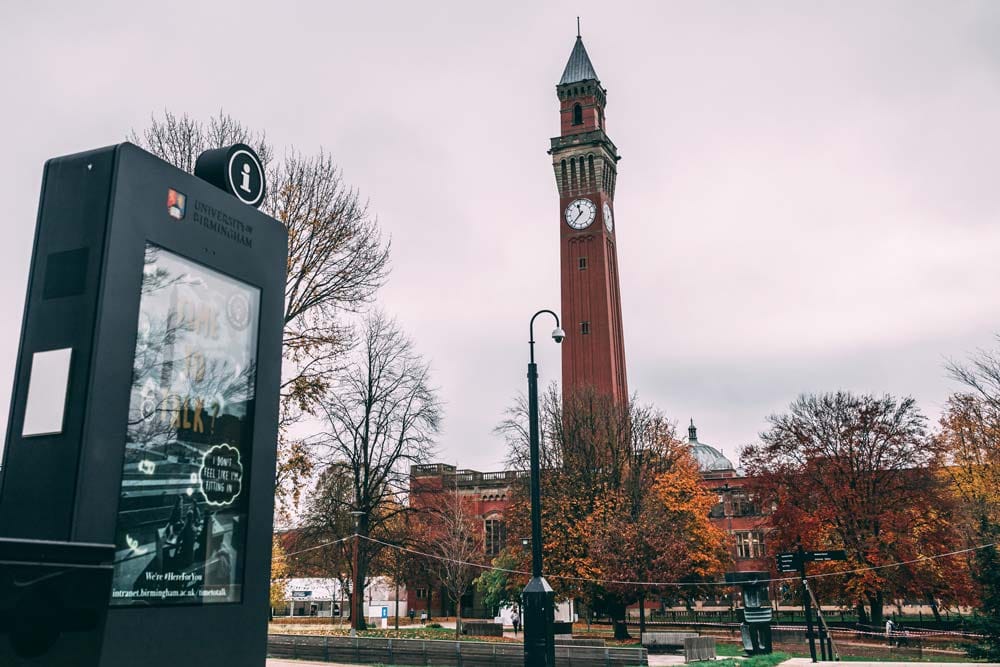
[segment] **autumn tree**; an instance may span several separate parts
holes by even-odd
[[[965,527],[969,545],[977,548],[970,563],[976,583],[982,617],[976,624],[978,631],[987,638],[971,652],[973,657],[1000,660],[1000,559],[996,546],[1000,541],[1000,355],[996,351],[982,350],[965,363],[949,364],[950,373],[965,389],[949,398],[935,438],[935,449],[951,487],[959,498],[966,515]]]
[[[749,478],[748,488],[765,505],[774,506],[769,542],[772,550],[790,550],[800,536],[806,549],[846,549],[849,562],[813,568],[815,573],[833,569],[856,570],[835,582],[843,601],[855,604],[863,620],[867,604],[872,625],[881,625],[884,606],[897,596],[947,590],[955,564],[928,561],[900,567],[881,567],[923,558],[957,547],[961,538],[954,529],[953,508],[945,501],[928,446],[925,419],[912,398],[834,393],[800,396],[790,406],[787,413],[768,416],[770,428],[760,435],[760,442],[742,449],[741,456]]]
[[[416,521],[418,525],[418,540],[423,551],[429,555],[426,565],[429,571],[433,572],[455,606],[457,620],[455,637],[459,638],[462,622],[462,599],[469,591],[481,568],[476,566],[484,559],[484,535],[482,522],[478,521],[473,509],[468,506],[469,500],[462,497],[458,489],[457,476],[453,474],[452,485],[435,496],[430,503],[421,508]]]
[[[358,567],[352,574],[356,601],[361,599],[369,566],[385,546],[378,543],[395,540],[394,526],[398,525],[398,516],[408,511],[404,498],[408,490],[410,466],[426,462],[433,453],[433,441],[440,427],[441,413],[440,402],[430,382],[429,366],[419,355],[396,321],[377,311],[366,316],[361,327],[359,342],[320,405],[325,430],[313,440],[318,469],[322,471],[337,471],[348,478],[347,490],[332,499],[331,516],[357,513],[356,526],[359,543]],[[352,617],[356,625],[363,624],[357,604]]]
[[[671,423],[655,409],[632,401],[622,406],[595,392],[584,390],[572,395],[564,402],[556,388],[549,388],[541,402],[542,525],[545,575],[559,596],[584,599],[592,608],[605,611],[614,619],[616,638],[627,638],[625,619],[627,606],[637,601],[642,605],[650,592],[657,592],[654,582],[700,581],[720,575],[725,557],[724,535],[710,525],[708,513],[713,499],[699,487],[697,465],[675,435]],[[526,429],[522,410],[517,406],[500,428],[508,440],[512,465],[525,465],[527,457]],[[529,534],[527,483],[513,489],[508,535],[515,539]],[[523,556],[522,569],[527,569],[527,550],[516,550]]]
[[[273,616],[273,610],[284,606],[285,602],[289,577],[289,568],[285,551],[281,543],[280,536],[276,533],[272,538],[271,573],[271,581],[269,591],[269,597],[271,613]]]
[[[352,590],[354,532],[355,520],[351,513],[354,502],[353,472],[346,463],[329,462],[317,476],[312,489],[303,502],[297,526],[291,533],[290,543],[294,545],[295,556],[289,559],[295,571],[301,575],[338,579],[343,591]]]
[[[223,112],[206,123],[167,111],[160,117],[153,116],[149,128],[130,134],[129,140],[191,174],[198,156],[205,150],[241,142],[253,147],[263,162],[269,187],[260,209],[283,223],[287,227],[289,244],[285,298],[282,376],[276,490],[278,501],[297,502],[303,482],[309,477],[313,460],[305,442],[293,435],[293,425],[317,413],[322,399],[331,388],[355,337],[345,315],[365,309],[388,274],[389,243],[383,240],[377,223],[356,190],[348,185],[330,155],[321,151],[309,156],[290,149],[279,158],[262,132],[254,132]]]

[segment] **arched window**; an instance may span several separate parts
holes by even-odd
[[[575,104],[573,108],[573,118],[572,125],[579,125],[583,123],[582,112],[582,106],[579,104]]]
[[[578,188],[577,181],[576,157],[570,159],[571,188],[574,191]]]
[[[590,181],[591,187],[596,187],[596,177],[594,169],[594,158],[591,153],[588,157],[588,164],[590,176]]]
[[[561,162],[561,179],[560,184],[563,192],[568,191],[569,185],[567,174],[567,168],[566,161],[564,158]]]
[[[493,556],[498,554],[504,546],[506,541],[506,527],[504,522],[501,517],[495,515],[485,520],[485,538],[484,543],[486,555]]]

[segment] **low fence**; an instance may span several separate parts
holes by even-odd
[[[462,667],[524,667],[523,644],[515,643],[370,638],[273,634],[268,636],[268,656],[274,658],[303,659],[331,662],[368,664],[373,663],[396,665],[436,665]],[[624,667],[648,665],[648,654],[645,649],[631,648],[555,645],[556,663],[559,667]]]
[[[743,617],[740,609],[695,609],[693,610],[646,610],[646,624],[703,623],[739,623]],[[920,613],[905,616],[895,615],[897,623],[916,629],[929,630],[960,630],[964,628],[965,617],[942,610],[941,620],[937,620],[931,615]],[[838,609],[824,608],[823,613],[828,624],[846,627],[855,627],[859,625],[858,617],[852,612]],[[774,609],[774,619],[776,623],[804,623],[805,619],[804,612],[800,609]],[[632,608],[629,612],[629,624],[638,623],[638,610]],[[611,622],[604,618],[592,621],[596,624]],[[890,610],[886,608],[887,615]]]

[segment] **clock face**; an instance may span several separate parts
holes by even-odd
[[[609,233],[613,232],[614,226],[612,211],[607,202],[603,203],[603,214],[605,225]]]
[[[565,210],[564,215],[566,221],[569,226],[574,229],[581,230],[586,228],[591,225],[595,218],[597,210],[595,204],[588,199],[582,198],[575,200],[569,204]]]

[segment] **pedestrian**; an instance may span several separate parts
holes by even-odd
[[[893,644],[893,634],[895,629],[895,625],[891,618],[887,618],[885,626],[885,633],[887,644],[890,648]]]
[[[518,633],[521,619],[516,609],[512,614],[511,619],[515,637]]]

